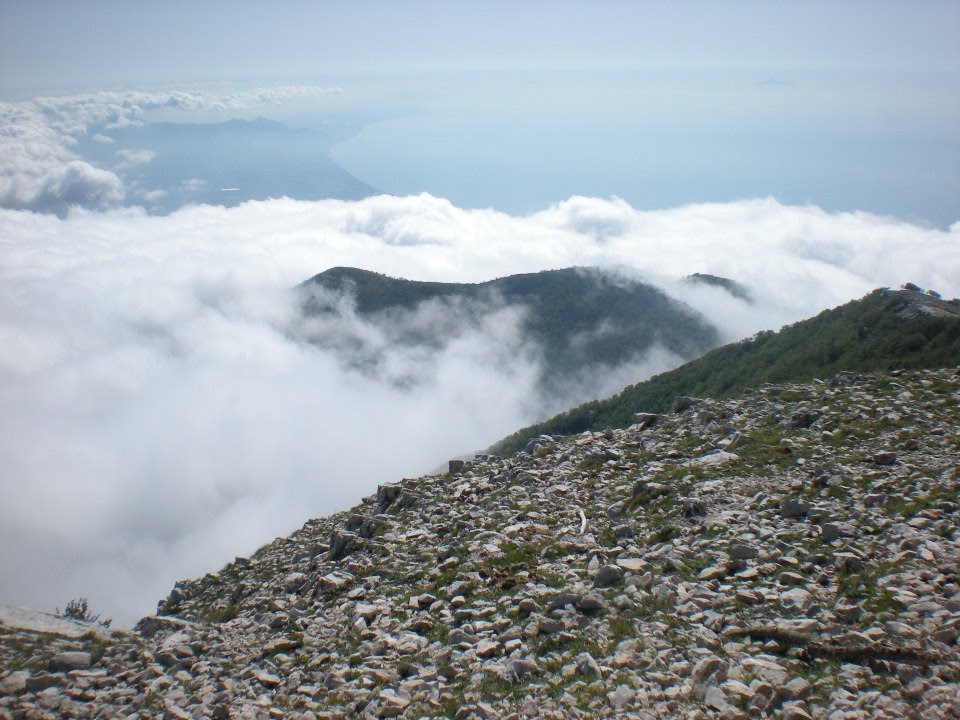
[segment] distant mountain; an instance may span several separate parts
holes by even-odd
[[[332,146],[356,133],[356,127],[333,123],[321,129],[297,129],[263,117],[252,120],[235,119],[218,123],[178,123],[160,122],[114,128],[93,128],[111,139],[110,143],[97,142],[90,137],[83,138],[77,148],[84,158],[100,167],[119,173],[133,191],[128,194],[127,202],[144,205],[153,212],[170,212],[187,203],[204,203],[231,206],[247,201],[283,196],[303,200],[331,198],[354,201],[380,192],[349,173],[329,156]],[[141,158],[141,162],[129,162],[127,152]]]
[[[300,286],[305,316],[319,318],[341,311],[344,299],[348,297],[358,317],[373,324],[389,338],[391,348],[400,345],[439,350],[468,329],[477,329],[495,314],[512,308],[522,313],[518,338],[506,334],[495,336],[490,342],[514,343],[517,349],[537,354],[542,361],[542,385],[546,393],[556,393],[566,383],[596,368],[610,368],[635,360],[657,345],[684,359],[696,357],[719,343],[718,331],[692,309],[648,284],[590,268],[573,268],[510,276],[476,284],[423,282],[393,278],[360,269],[338,267],[315,276]],[[376,370],[378,350],[360,337],[344,337],[350,331],[340,324],[332,330],[328,328],[315,340],[336,348],[356,366]]]
[[[715,275],[697,272],[685,277],[684,281],[691,284],[698,284],[721,288],[725,290],[734,297],[750,302],[753,300],[752,295],[747,287],[738,282],[731,279]]]
[[[910,369],[950,367],[960,364],[960,300],[945,301],[933,294],[905,288],[899,290],[879,289],[862,298],[774,332],[762,332],[748,340],[720,347],[685,365],[629,387],[611,398],[591,401],[535,425],[522,429],[496,444],[490,451],[506,455],[523,447],[532,438],[542,434],[570,434],[610,427],[627,427],[636,412],[664,412],[672,406],[678,396],[729,398],[766,383],[805,382],[843,372],[863,372],[901,368]]]

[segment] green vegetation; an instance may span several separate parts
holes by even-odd
[[[795,463],[797,456],[795,452],[796,448],[781,442],[786,438],[782,428],[764,428],[743,436],[733,451],[739,456],[736,466],[743,471],[752,471],[759,472],[769,468],[783,469]]]
[[[605,653],[605,648],[599,644],[597,640],[584,634],[570,631],[565,631],[559,633],[539,636],[530,643],[537,657],[544,658],[549,656],[553,653],[561,652],[561,657],[568,659],[586,651],[595,657],[603,657]]]
[[[103,637],[91,631],[81,636],[80,641],[82,650],[90,653],[94,663],[99,662],[104,655],[107,648],[112,644],[112,640]]]
[[[914,311],[919,293],[880,289],[860,299],[774,332],[762,332],[750,339],[718,348],[676,369],[627,388],[611,398],[591,401],[533,426],[527,427],[500,441],[489,452],[506,456],[521,449],[530,438],[543,434],[568,435],[590,430],[629,426],[635,412],[669,412],[677,395],[720,398],[736,397],[748,388],[757,388],[766,383],[801,383],[843,372],[857,372],[948,367],[960,364],[960,302],[940,302],[945,312],[940,317]],[[923,296],[923,303],[937,302]]]
[[[911,498],[905,498],[901,496],[891,496],[884,502],[884,511],[891,516],[899,516],[905,519],[910,519],[922,511],[940,507],[942,503],[947,503],[946,508],[950,507],[949,503],[957,501],[957,490],[944,487],[934,487],[927,492]]]
[[[103,620],[99,614],[94,614],[89,610],[88,599],[84,597],[68,601],[62,614],[58,608],[55,615],[62,617],[83,622],[98,624],[106,628],[110,626],[113,620],[109,618]]]
[[[477,284],[464,284],[409,281],[353,268],[338,267],[326,271],[303,283],[303,310],[306,315],[319,315],[336,309],[332,303],[309,291],[317,287],[352,297],[359,315],[393,328],[398,326],[398,312],[413,311],[422,303],[430,301],[446,302],[458,312],[454,320],[477,324],[483,315],[506,305],[525,308],[526,315],[521,327],[525,339],[535,342],[547,363],[543,381],[548,388],[557,387],[584,368],[596,365],[617,365],[632,359],[656,343],[683,357],[695,357],[720,343],[717,331],[704,318],[655,287],[622,277],[615,277],[592,268],[575,268],[516,275]],[[394,338],[399,343],[442,347],[448,330],[420,327]],[[369,358],[360,357],[357,362],[369,362]]]
[[[886,617],[892,615],[898,606],[895,596],[889,589],[879,586],[878,580],[885,576],[904,569],[902,565],[891,561],[881,561],[868,564],[862,569],[852,573],[840,572],[839,577],[838,596],[844,598],[847,602],[859,604],[869,613]]]
[[[11,657],[6,658],[7,670],[26,670],[32,672],[39,672],[46,669],[53,652],[49,647],[55,643],[55,636],[43,634],[34,635],[3,635],[3,644]]]
[[[522,567],[535,568],[537,564],[538,547],[530,543],[525,543],[519,544],[512,541],[507,541],[501,547],[501,554],[488,561],[488,564],[493,567],[508,567],[512,568],[518,566]]]
[[[238,607],[232,603],[225,606],[212,607],[203,612],[199,616],[200,622],[214,623],[212,624],[227,622],[237,617],[238,613]]]

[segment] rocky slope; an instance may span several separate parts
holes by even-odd
[[[842,375],[808,385],[769,385],[723,402],[681,398],[670,415],[638,415],[628,428],[561,438],[540,437],[511,459],[482,456],[470,464],[451,463],[451,472],[384,485],[351,511],[307,522],[299,531],[196,581],[181,582],[136,631],[68,638],[0,626],[0,717],[281,718],[749,718],[951,718],[960,716],[960,549],[957,545],[960,375],[951,369],[857,376]]]

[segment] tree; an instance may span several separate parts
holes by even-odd
[[[57,616],[88,623],[95,623],[105,627],[109,627],[113,620],[109,618],[101,620],[99,614],[94,615],[89,610],[88,602],[87,598],[77,598],[67,602],[63,614],[57,607],[56,614]]]

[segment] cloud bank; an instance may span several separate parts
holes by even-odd
[[[537,354],[516,331],[522,310],[508,309],[451,342],[424,378],[421,359],[376,337],[369,338],[390,364],[390,377],[417,376],[416,390],[345,369],[329,351],[301,339],[291,287],[330,266],[349,265],[418,280],[471,281],[574,265],[598,265],[645,278],[704,312],[730,340],[811,315],[880,287],[912,281],[951,297],[960,294],[960,223],[945,232],[860,213],[833,214],[765,199],[641,212],[618,200],[575,197],[527,217],[458,208],[441,198],[422,196],[381,196],[355,202],[270,200],[232,207],[191,206],[160,218],[131,207],[103,212],[75,210],[62,217],[19,210],[0,210],[0,489],[0,601],[51,608],[79,595],[89,596],[93,609],[127,623],[150,611],[178,578],[203,574],[316,516],[350,506],[382,483],[431,470],[457,454],[477,450],[532,420]],[[751,306],[716,288],[678,282],[695,271],[730,277],[750,287],[756,302]],[[610,371],[610,391],[671,361],[657,355],[629,371]],[[354,323],[356,334],[375,331]]]
[[[95,126],[105,131],[142,122],[148,113],[171,112],[233,113],[301,98],[339,92],[339,89],[304,85],[290,85],[248,90],[209,92],[106,92],[60,97],[42,97],[24,101],[0,101],[0,207],[62,212],[74,205],[96,209],[111,208],[122,202],[128,193],[118,172],[153,159],[146,150],[120,155],[118,165],[112,169],[97,167],[82,159],[76,152],[77,141]],[[113,142],[109,135],[99,131],[90,138],[103,143]]]

